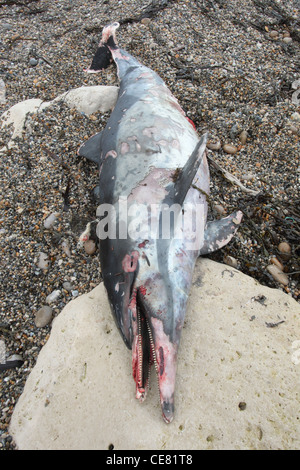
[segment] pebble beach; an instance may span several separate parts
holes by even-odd
[[[91,1],[16,1],[0,0],[0,61],[0,115],[18,102],[29,99],[52,100],[69,89],[85,86],[119,84],[114,64],[101,74],[85,74],[97,47],[103,26],[119,20],[118,41],[121,46],[162,77],[200,133],[208,132],[208,153],[210,158],[211,186],[209,201],[210,219],[223,217],[238,209],[244,212],[243,222],[234,240],[221,250],[208,256],[212,259],[235,267],[264,285],[281,290],[298,301],[300,297],[300,39],[300,0],[223,0]],[[15,445],[8,429],[12,412],[41,349],[49,337],[52,321],[69,301],[91,290],[102,281],[96,236],[92,227],[89,244],[78,244],[80,235],[95,218],[97,203],[98,166],[77,156],[77,150],[82,143],[105,126],[109,113],[83,114],[58,101],[41,113],[28,115],[22,134],[10,149],[7,144],[12,130],[6,127],[0,128],[0,238],[1,260],[0,285],[0,364],[16,361],[18,366],[0,370],[0,450],[15,450]]]

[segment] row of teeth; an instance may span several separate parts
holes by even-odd
[[[148,377],[144,389],[142,389],[142,376],[143,360],[142,343],[141,320],[141,316],[139,310],[137,314],[138,328],[138,352],[139,356],[138,361],[138,387],[140,389],[141,397],[139,398],[143,399],[145,398],[148,387],[150,380],[151,367],[149,365],[148,373]],[[157,374],[158,372],[158,366],[155,351],[154,343],[150,326],[148,320],[145,318],[147,328],[149,337],[150,345],[150,360],[154,360],[153,361],[155,368]]]

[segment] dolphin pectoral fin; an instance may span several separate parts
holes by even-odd
[[[204,234],[204,243],[200,251],[199,256],[208,254],[221,248],[228,244],[236,232],[241,222],[243,213],[240,211],[236,211],[227,217],[219,220],[208,222]]]
[[[169,193],[163,202],[169,204],[169,205],[176,204],[182,205],[187,193],[200,166],[205,152],[207,139],[207,134],[204,134],[199,141],[196,146],[183,168],[179,170],[178,175],[175,182],[174,182],[168,187]]]
[[[98,133],[97,133],[90,138],[82,144],[80,148],[78,150],[78,155],[83,157],[98,164],[98,166],[100,166],[101,160],[100,156],[101,154],[101,143],[102,131]]]

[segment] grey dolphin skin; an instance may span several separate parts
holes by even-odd
[[[104,130],[84,143],[77,153],[99,164],[100,203],[97,212],[99,218],[98,231],[102,274],[114,318],[127,347],[132,349],[132,361],[133,375],[136,385],[136,397],[142,402],[145,398],[149,384],[150,366],[154,365],[157,373],[161,407],[164,420],[168,423],[172,421],[174,414],[174,402],[176,362],[195,262],[198,256],[220,248],[230,241],[241,221],[242,213],[238,211],[225,219],[207,224],[207,195],[209,191],[209,172],[206,154],[206,134],[199,139],[195,129],[161,78],[117,45],[115,33],[120,24],[114,23],[104,27],[100,43],[91,65],[86,71],[90,73],[100,72],[112,62],[116,62],[120,86],[118,100]]]

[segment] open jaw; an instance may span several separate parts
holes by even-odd
[[[140,299],[140,295],[139,290],[136,290],[133,295],[131,303],[131,309],[135,303],[135,323],[135,328],[132,350],[132,360],[133,376],[136,383],[136,398],[143,402],[145,398],[149,387],[150,372],[152,364],[157,364],[155,353],[155,349],[151,329]]]
[[[158,320],[159,326],[150,317],[144,298],[144,288],[142,287],[133,292],[129,308],[132,314],[133,335],[132,352],[132,365],[133,375],[136,385],[136,397],[141,403],[145,400],[149,386],[151,366],[154,365],[156,372],[162,412],[163,418],[167,424],[173,420],[174,410],[174,393],[175,381],[176,359],[176,352],[174,355],[174,347],[165,334],[162,341],[160,333],[162,323]]]

